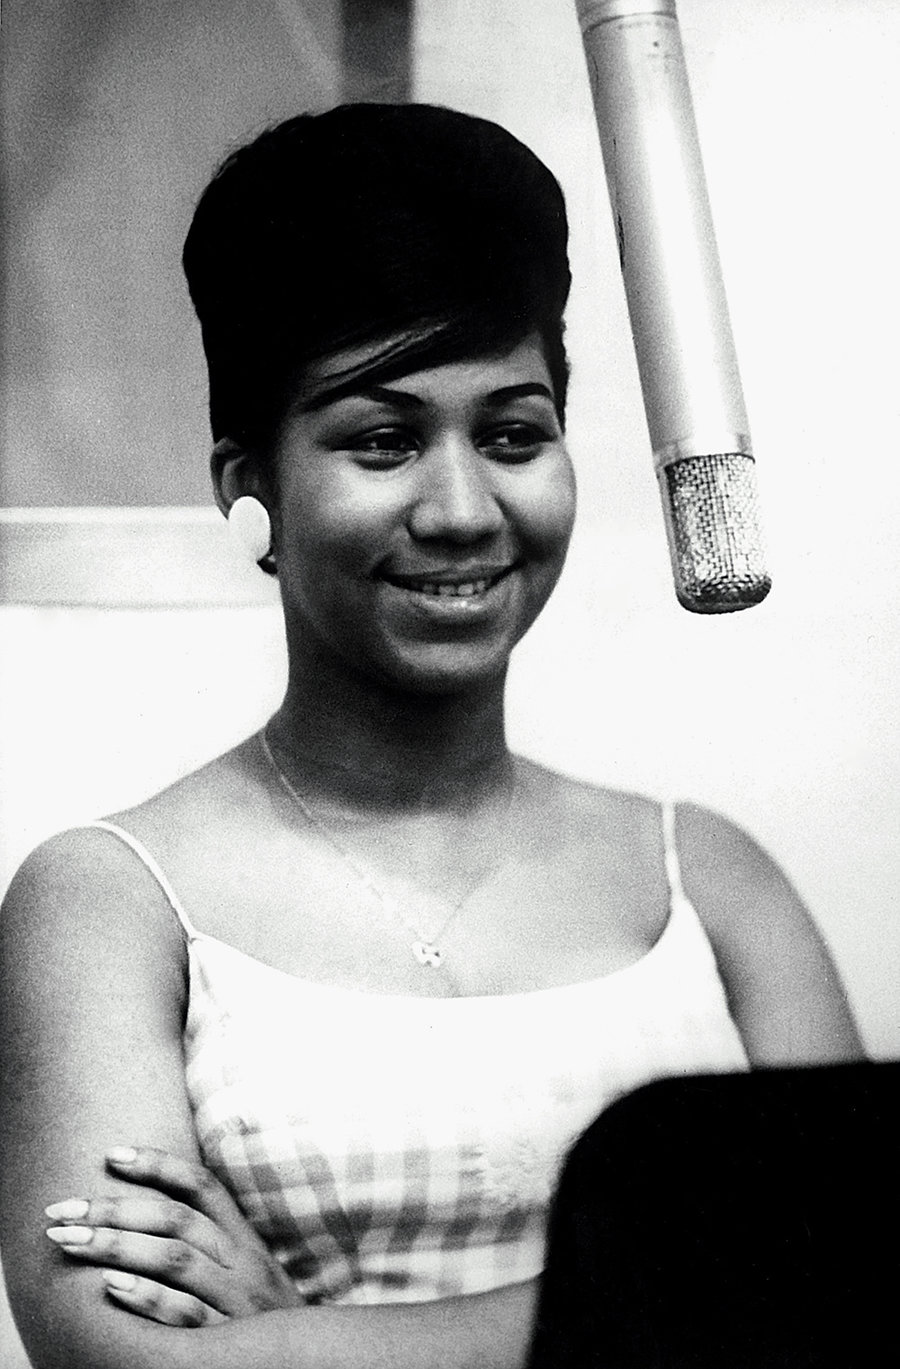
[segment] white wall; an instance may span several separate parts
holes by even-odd
[[[573,0],[418,0],[416,98],[451,104],[498,120],[532,146],[560,176],[570,208],[575,285],[568,329],[574,371],[569,433],[581,483],[580,531],[556,601],[521,649],[512,691],[512,734],[521,748],[580,775],[710,802],[745,824],[780,858],[811,905],[837,955],[872,1051],[900,1055],[900,917],[898,682],[900,678],[900,387],[897,382],[900,275],[897,254],[900,146],[900,8],[894,0],[679,0],[679,13],[759,470],[774,587],[766,604],[730,618],[699,619],[678,608],[673,593]]]

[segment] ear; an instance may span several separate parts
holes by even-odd
[[[214,445],[211,456],[210,466],[216,505],[226,517],[234,501],[243,495],[253,495],[267,502],[262,496],[266,486],[260,474],[258,458],[230,438],[222,438]]]

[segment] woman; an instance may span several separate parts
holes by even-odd
[[[3,1239],[16,1318],[36,1366],[93,1366],[520,1365],[526,1356],[549,1197],[565,1150],[605,1103],[654,1076],[855,1057],[859,1043],[827,951],[783,876],[747,837],[713,814],[587,786],[510,754],[503,733],[503,686],[510,653],[545,604],[563,565],[574,512],[574,484],[563,433],[567,370],[561,330],[569,283],[564,205],[554,178],[518,141],[484,121],[429,107],[354,106],[287,122],[228,159],[201,199],[183,256],[209,363],[215,497],[281,590],[290,670],[285,702],[260,734],[126,814],[52,839],[30,857],[10,888],[4,920],[6,1080]]]

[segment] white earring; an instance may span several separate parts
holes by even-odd
[[[227,520],[230,534],[234,544],[257,564],[269,554],[271,546],[271,522],[265,506],[254,496],[240,496],[230,507]]]

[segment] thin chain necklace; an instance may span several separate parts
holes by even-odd
[[[275,759],[269,742],[266,726],[258,734],[264,755],[282,787],[302,813],[309,827],[335,851],[352,872],[371,899],[375,900],[395,922],[414,936],[410,949],[415,960],[425,968],[438,968],[442,965],[444,956],[442,945],[446,933],[457,916],[473,897],[496,877],[506,860],[506,851],[501,847],[497,856],[479,878],[452,906],[448,916],[432,938],[426,937],[416,925],[408,919],[394,898],[381,889],[370,874],[311,809],[304,798],[290,781]],[[513,777],[503,814],[504,824],[511,809],[516,787]]]

